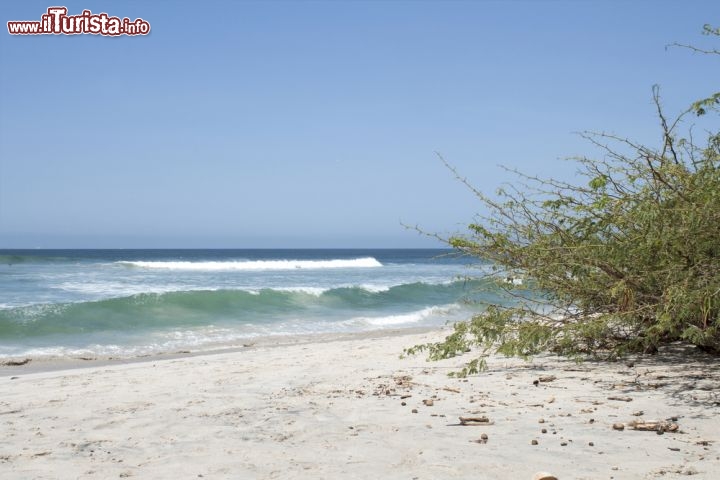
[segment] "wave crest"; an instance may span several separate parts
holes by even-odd
[[[119,261],[114,263],[124,266],[151,269],[198,271],[251,271],[274,270],[315,269],[354,268],[374,268],[384,266],[379,261],[372,257],[363,257],[365,258],[318,260],[259,260],[253,261],[247,260],[223,261]]]

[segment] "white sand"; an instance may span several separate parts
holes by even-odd
[[[450,368],[461,364],[460,358],[431,364],[422,357],[398,359],[401,348],[442,336],[437,332],[401,336],[369,337],[279,346],[268,343],[234,352],[117,365],[32,373],[31,363],[12,380],[0,366],[0,479],[118,478],[171,479],[209,478],[408,479],[456,478],[529,479],[539,470],[552,472],[560,479],[623,479],[720,478],[720,377],[714,360],[697,355],[686,358],[672,354],[639,360],[632,368],[623,363],[579,365],[549,357],[536,358],[532,363],[497,358],[489,359],[490,371],[463,381],[445,376]],[[612,430],[613,423],[635,420],[664,420],[676,415],[680,431],[661,435],[652,432]],[[459,416],[487,416],[495,424],[483,426],[456,426]],[[557,379],[534,386],[532,381],[550,374]],[[629,402],[607,399],[613,396],[632,398]],[[475,443],[484,434],[488,443]],[[433,406],[422,404],[432,398]]]

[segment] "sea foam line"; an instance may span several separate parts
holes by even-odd
[[[365,258],[347,259],[315,260],[270,260],[248,261],[202,261],[198,262],[180,261],[120,261],[114,263],[126,266],[153,269],[196,271],[250,271],[273,270],[314,269],[353,268],[369,268],[382,267],[383,265],[373,257],[363,257]]]

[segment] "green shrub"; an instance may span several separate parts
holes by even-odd
[[[460,252],[494,263],[496,278],[519,277],[525,279],[522,285],[499,281],[511,301],[488,305],[483,313],[455,325],[455,331],[442,342],[420,345],[407,350],[408,354],[426,350],[432,360],[462,354],[473,346],[511,356],[524,357],[545,351],[578,358],[587,356],[618,357],[631,352],[654,352],[665,343],[683,341],[707,350],[720,351],[720,132],[707,132],[702,144],[696,144],[692,135],[680,136],[678,130],[682,117],[717,113],[720,93],[699,101],[672,122],[664,118],[657,87],[652,89],[662,133],[659,146],[648,147],[618,136],[601,133],[587,133],[582,136],[603,153],[599,159],[576,157],[581,183],[574,184],[516,173],[519,181],[492,198],[473,189],[487,213],[469,226],[468,232],[445,240]],[[482,355],[468,364],[461,374],[472,373],[483,367]],[[706,26],[706,33],[718,36],[718,31]],[[449,166],[458,179],[473,188]]]

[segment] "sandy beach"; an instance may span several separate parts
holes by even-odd
[[[462,364],[463,358],[430,363],[421,356],[399,359],[403,347],[443,337],[442,331],[314,337],[291,342],[269,339],[233,351],[113,364],[86,362],[79,368],[28,365],[2,368],[0,408],[0,476],[4,479],[174,478],[236,478],[529,479],[542,470],[564,479],[720,478],[720,376],[711,357],[672,348],[659,355],[615,363],[575,363],[546,355],[527,362],[496,357],[488,359],[489,371],[465,379],[449,378],[447,373]]]

